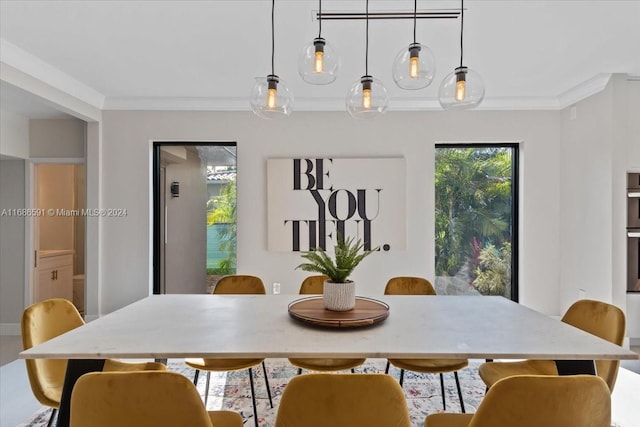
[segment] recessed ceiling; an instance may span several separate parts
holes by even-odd
[[[78,83],[104,96],[102,105],[94,105],[106,109],[153,108],[249,110],[248,97],[255,78],[271,73],[271,0],[199,1],[4,1],[0,3],[0,36],[4,42],[56,69]],[[637,44],[640,39],[640,1],[500,1],[466,0],[465,5],[464,63],[484,76],[486,86],[485,108],[558,108],[560,99],[567,93],[603,73],[640,74],[640,55]],[[324,21],[322,35],[336,47],[343,59],[339,78],[331,85],[315,86],[304,83],[297,73],[297,55],[318,33],[318,23],[313,17],[318,8],[318,1],[277,0],[275,20],[275,72],[294,89],[296,110],[344,110],[344,98],[350,86],[364,74],[365,21]],[[412,20],[378,20],[370,22],[369,72],[386,85],[391,97],[391,110],[438,108],[437,93],[440,81],[459,64],[460,19],[418,20],[417,41],[430,46],[436,57],[436,76],[433,84],[424,90],[406,91],[396,87],[391,76],[391,65],[395,55],[413,40]],[[323,0],[323,11],[363,12],[365,0]],[[414,2],[370,0],[370,11],[412,11]],[[418,1],[418,10],[460,8],[459,1]],[[9,55],[1,51],[3,63],[9,61]]]

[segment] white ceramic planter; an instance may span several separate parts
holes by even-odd
[[[347,311],[353,309],[355,305],[355,282],[351,281],[344,283],[336,283],[325,281],[323,286],[323,297],[324,307],[329,310],[336,311]]]

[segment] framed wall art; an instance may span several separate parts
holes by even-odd
[[[304,251],[320,248],[331,251],[339,233],[346,237],[354,236],[363,240],[366,249],[379,247],[381,251],[402,250],[406,248],[405,182],[406,176],[404,158],[277,158],[267,160],[268,210],[268,250],[273,251]]]

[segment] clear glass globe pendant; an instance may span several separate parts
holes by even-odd
[[[332,45],[328,43],[323,37],[317,37],[303,49],[298,58],[298,70],[301,77],[304,81],[311,84],[322,85],[331,83],[336,80],[340,66],[339,59]]]
[[[482,102],[485,92],[485,86],[482,77],[476,72],[465,66],[456,67],[453,72],[446,76],[440,85],[438,98],[440,103],[443,108],[460,109],[465,109],[474,108]]]
[[[382,114],[389,108],[389,96],[386,89],[380,80],[367,75],[361,77],[359,81],[355,82],[347,94],[346,103],[346,107],[349,114],[355,118],[372,118]]]
[[[258,116],[262,118],[271,119],[284,118],[290,115],[293,109],[293,95],[287,84],[276,75],[271,74],[266,77],[259,77],[255,79],[256,81],[251,92],[250,103],[252,111]]]
[[[369,0],[366,0],[366,28],[365,51],[365,75],[352,85],[346,96],[346,107],[349,114],[355,118],[373,118],[385,113],[389,106],[389,96],[386,89],[380,80],[373,78],[368,72],[369,30]]]
[[[275,57],[275,0],[271,1],[271,40],[272,44],[271,55],[271,73],[265,77],[256,77],[250,96],[250,106],[253,113],[262,118],[269,119],[275,119],[288,117],[291,113],[293,109],[293,93],[286,83],[279,78],[275,73],[274,69]]]
[[[428,86],[432,83],[435,73],[435,58],[433,53],[430,48],[425,45],[418,43],[411,43],[408,47],[399,52],[394,61],[392,70],[393,78],[398,87],[408,90],[415,90],[424,88]]]
[[[441,106],[446,109],[469,109],[478,106],[483,100],[485,93],[485,87],[484,82],[480,74],[463,65],[463,45],[464,23],[464,0],[461,0],[460,11],[461,18],[460,41],[460,65],[444,78],[440,85],[438,99]]]

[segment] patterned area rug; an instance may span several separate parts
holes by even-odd
[[[245,419],[245,426],[254,425],[248,372],[246,370],[229,373],[212,373],[207,406],[208,410],[228,409],[240,413]],[[270,408],[265,386],[264,376],[261,368],[254,368],[259,427],[273,427],[280,398],[288,380],[297,374],[297,369],[290,365],[286,359],[267,359],[265,362],[275,408]],[[405,372],[404,387],[413,426],[422,427],[427,414],[443,411],[442,400],[438,375],[420,374]],[[484,385],[478,376],[477,370],[481,360],[471,360],[469,366],[459,372],[460,381],[466,412],[474,412],[484,395]],[[445,392],[447,412],[460,412],[460,406],[453,374],[444,374]],[[17,427],[33,427],[46,426],[50,415],[50,409],[44,408]],[[361,373],[384,373],[386,359],[368,359],[364,365],[355,370]],[[188,367],[180,360],[170,359],[168,365],[169,369],[183,374],[192,379],[195,371]],[[204,396],[206,375],[201,373],[198,386],[199,393]],[[392,367],[389,373],[399,379],[399,370]]]

